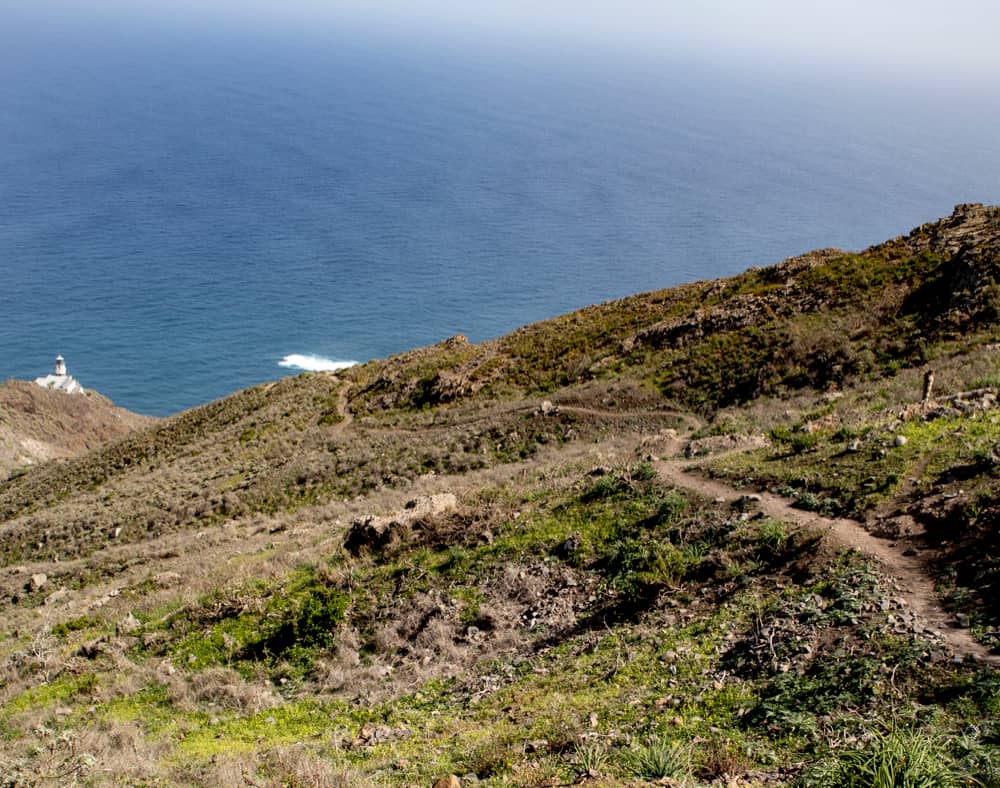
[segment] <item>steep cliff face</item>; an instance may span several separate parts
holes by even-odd
[[[21,381],[9,381],[0,386],[0,480],[24,468],[42,461],[79,455],[103,443],[123,435],[154,420],[117,407],[107,399],[93,392],[83,396],[73,396],[57,391],[48,391],[32,383]]]

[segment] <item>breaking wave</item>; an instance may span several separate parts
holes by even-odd
[[[278,361],[278,365],[283,367],[300,369],[308,371],[334,371],[346,369],[356,365],[357,361],[350,361],[336,360],[309,354],[290,354]]]

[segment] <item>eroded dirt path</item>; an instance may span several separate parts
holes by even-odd
[[[338,399],[336,409],[340,419],[330,430],[330,435],[337,435],[343,432],[354,420],[354,416],[348,406],[348,396],[353,386],[351,382],[344,381],[338,393]]]
[[[755,493],[757,508],[768,516],[800,527],[822,532],[836,545],[857,550],[876,559],[899,583],[899,596],[923,623],[926,634],[935,635],[959,657],[971,657],[982,663],[1000,668],[1000,655],[993,654],[971,636],[968,630],[957,626],[954,617],[941,606],[932,581],[927,575],[916,556],[905,556],[901,545],[871,535],[860,522],[842,518],[829,518],[793,507],[787,500],[771,493]],[[676,486],[691,490],[707,497],[732,503],[747,494],[719,481],[708,479],[696,473],[697,466],[686,460],[665,460],[654,464],[662,479]]]
[[[691,432],[696,430],[703,426],[699,419],[688,412],[676,409],[637,410],[611,411],[564,404],[560,403],[556,407],[558,411],[580,415],[607,419],[612,418],[623,419],[648,418],[657,419],[670,418],[675,420]]]

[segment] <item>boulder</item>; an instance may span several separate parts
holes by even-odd
[[[365,552],[373,553],[381,552],[402,542],[409,538],[414,523],[422,518],[429,517],[453,510],[457,507],[457,498],[452,492],[428,496],[422,496],[407,502],[403,510],[388,516],[366,515],[353,521],[344,538],[344,548],[352,555],[357,556]]]
[[[179,573],[172,571],[165,571],[155,574],[152,579],[157,588],[164,589],[176,586],[181,584],[183,579]]]
[[[131,634],[142,628],[142,625],[139,619],[130,611],[117,625],[116,627],[118,634]]]
[[[52,605],[68,597],[70,592],[64,588],[62,588],[46,596],[44,603],[46,605]]]

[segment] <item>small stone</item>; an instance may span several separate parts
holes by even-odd
[[[159,588],[163,589],[179,585],[182,581],[182,577],[179,573],[172,571],[166,571],[155,574],[152,579],[154,584]]]
[[[855,453],[860,452],[862,448],[862,443],[859,439],[854,439],[848,443],[846,449],[848,452]]]
[[[970,624],[969,616],[963,613],[956,613],[955,618],[957,625],[962,628],[968,628]]]
[[[127,616],[118,623],[117,628],[117,632],[120,634],[131,634],[141,629],[142,625],[138,618],[130,611]]]
[[[47,576],[43,573],[37,573],[31,575],[29,582],[27,586],[30,591],[38,591],[47,583]]]
[[[44,601],[44,605],[50,605],[62,600],[69,596],[69,591],[65,589],[59,589],[46,597]]]
[[[896,447],[900,447],[904,446],[908,443],[908,439],[902,435],[897,435],[894,440],[894,444]]]

